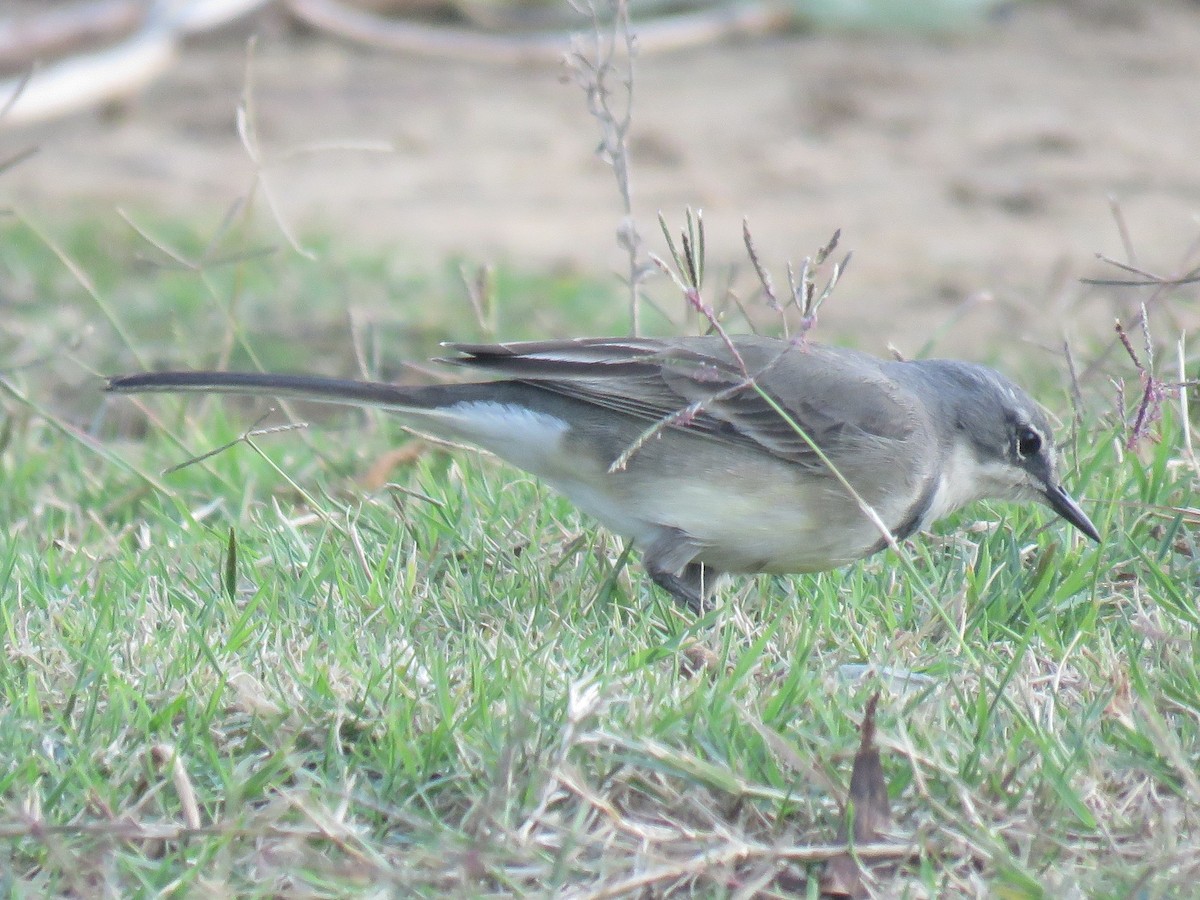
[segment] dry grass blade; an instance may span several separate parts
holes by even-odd
[[[1162,418],[1162,407],[1171,389],[1154,374],[1153,342],[1150,335],[1147,312],[1143,305],[1140,312],[1140,321],[1143,332],[1145,363],[1141,360],[1120,320],[1116,320],[1115,327],[1118,340],[1131,360],[1142,384],[1141,394],[1131,425],[1124,414],[1123,388],[1118,393],[1122,422],[1127,428],[1125,445],[1130,451],[1150,435],[1151,426]]]
[[[763,290],[768,308],[782,313],[782,307],[778,300],[770,273],[762,263],[753,241],[748,219],[743,219],[743,240],[750,260]],[[785,318],[783,323],[785,336],[787,333],[787,323]]]
[[[253,446],[252,438],[307,428],[308,423],[288,423],[267,428],[257,427],[275,412],[273,407],[261,416],[251,428],[244,432],[237,438],[222,445],[164,470],[163,475],[169,475],[213,457],[239,444],[243,443]]]
[[[27,87],[34,71],[30,69],[26,71],[14,81],[9,83],[11,86],[9,95],[0,106],[0,119],[4,119],[9,113]]]
[[[639,45],[630,26],[628,0],[607,0],[606,5],[610,20],[606,28],[600,9],[593,3],[590,7],[592,22],[591,50],[586,49],[582,37],[573,37],[566,61],[586,98],[589,112],[600,126],[601,138],[597,153],[612,169],[621,203],[623,215],[617,231],[618,243],[627,255],[626,285],[629,293],[630,332],[637,337],[641,332],[642,284],[653,268],[647,263],[645,246],[633,214],[632,167],[629,142],[634,94],[634,60]],[[614,90],[611,84],[619,81],[620,89]]]
[[[17,152],[5,160],[0,161],[0,174],[18,165],[27,159],[35,155],[40,149],[35,146],[31,146]]]
[[[1080,279],[1085,284],[1130,287],[1144,286],[1152,289],[1146,297],[1139,302],[1138,311],[1130,327],[1144,327],[1149,312],[1156,308],[1162,300],[1170,295],[1170,289],[1200,282],[1200,267],[1194,266],[1194,259],[1200,251],[1200,234],[1185,249],[1176,267],[1178,275],[1160,276],[1132,262],[1123,263],[1101,253],[1095,254],[1099,260],[1120,270],[1139,276],[1135,279]],[[1078,378],[1084,384],[1101,371],[1111,353],[1121,342],[1119,335],[1094,357]],[[1119,206],[1113,203],[1113,211],[1123,243],[1131,260],[1134,252]]]

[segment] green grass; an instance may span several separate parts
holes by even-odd
[[[893,553],[819,577],[738,579],[722,593],[719,609],[699,622],[673,608],[609,536],[528,477],[476,454],[427,450],[388,474],[391,486],[364,488],[360,477],[406,435],[387,417],[339,415],[305,431],[263,436],[171,475],[161,470],[239,437],[265,408],[197,400],[104,398],[89,371],[246,361],[250,343],[266,366],[355,372],[354,339],[370,368],[392,373],[442,339],[482,337],[452,271],[414,283],[397,263],[357,259],[326,243],[316,264],[274,255],[194,274],[136,265],[145,244],[115,229],[89,227],[56,239],[93,281],[99,305],[30,229],[16,222],[0,233],[0,281],[8,309],[0,508],[9,538],[0,548],[0,885],[8,895],[467,896],[562,892],[575,896],[815,894],[823,848],[836,842],[865,700],[880,687],[879,738],[893,809],[892,843],[912,848],[876,874],[880,896],[1175,897],[1191,895],[1200,872],[1200,627],[1196,473],[1185,464],[1176,402],[1134,455],[1099,415],[1085,421],[1068,480],[1107,538],[1096,548],[1038,509],[980,505]],[[499,273],[501,337],[619,329],[622,309],[615,287]],[[925,675],[920,682],[843,677],[841,667],[864,662]],[[206,239],[178,232],[171,238],[199,254]]]

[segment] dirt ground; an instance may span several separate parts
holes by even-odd
[[[968,297],[980,299],[938,349],[987,355],[978,342],[1028,337],[1055,341],[1067,321],[1110,327],[1113,292],[1078,287],[1079,275],[1098,272],[1095,252],[1123,256],[1108,197],[1119,197],[1141,264],[1157,271],[1174,271],[1200,230],[1200,3],[1077,0],[1022,4],[971,34],[957,36],[796,34],[732,41],[687,51],[643,55],[635,70],[634,185],[636,216],[653,249],[663,251],[654,218],[660,209],[678,221],[686,205],[704,209],[711,262],[742,262],[741,221],[748,216],[764,257],[778,264],[813,251],[839,226],[856,259],[823,321],[831,333],[857,331],[860,345],[881,351],[889,340],[910,351]],[[556,65],[503,65],[389,55],[298,32],[267,20],[260,31],[254,89],[269,178],[287,219],[298,228],[337,232],[349,244],[441,261],[449,254],[543,269],[619,272],[624,266],[614,235],[620,211],[611,173],[595,154],[598,132],[580,91]],[[0,198],[43,222],[131,207],[210,224],[251,184],[254,170],[235,133],[235,108],[243,87],[246,33],[242,29],[189,42],[171,71],[121,110],[87,114],[21,131],[0,129],[0,158],[32,142],[40,154],[4,175]],[[388,141],[394,152],[287,153],[310,142]]]

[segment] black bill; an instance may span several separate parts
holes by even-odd
[[[1061,485],[1050,485],[1044,492],[1045,501],[1056,513],[1091,539],[1097,542],[1101,540],[1098,530],[1075,500],[1069,495]]]

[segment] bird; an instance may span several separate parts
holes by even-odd
[[[810,573],[842,567],[892,546],[977,499],[1042,503],[1093,541],[1101,541],[1097,528],[1060,482],[1051,425],[1039,405],[1009,378],[985,365],[950,359],[888,359],[803,338],[710,334],[675,338],[587,338],[483,344],[445,343],[452,355],[438,360],[471,370],[480,380],[413,386],[302,374],[208,371],[146,372],[109,378],[106,390],[117,393],[182,392],[265,395],[387,410],[418,432],[484,449],[556,489],[587,514],[640,549],[646,574],[678,603],[699,615],[708,609],[717,580],[725,574]]]

